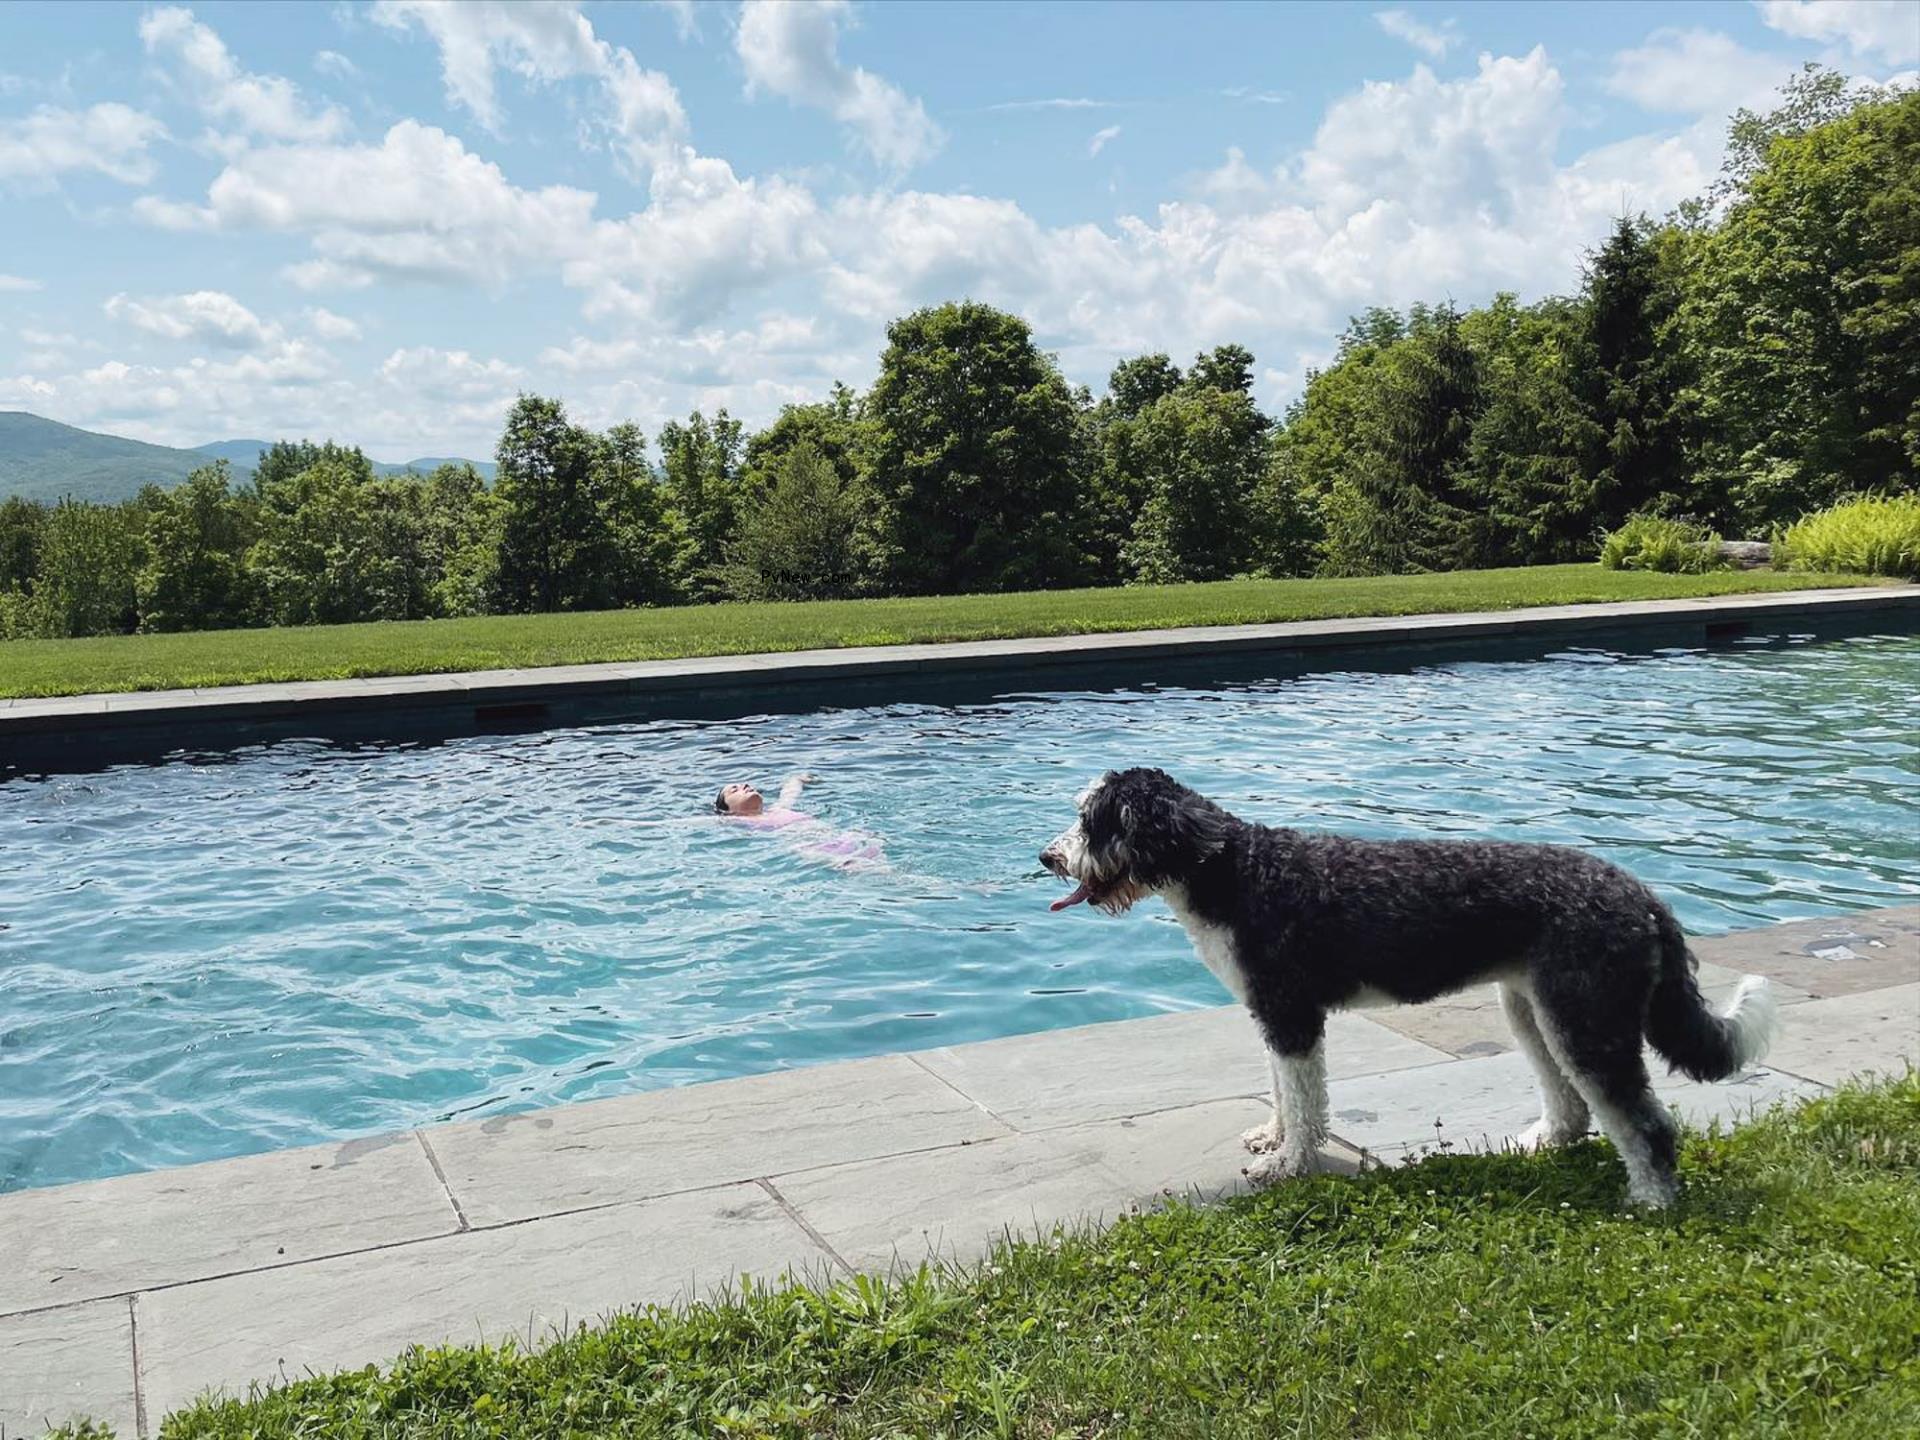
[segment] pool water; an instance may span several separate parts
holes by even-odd
[[[1920,637],[1876,637],[1630,657],[1583,651],[1535,661],[1449,664],[1393,673],[1334,673],[1211,689],[1006,695],[989,704],[851,709],[708,723],[646,723],[383,749],[283,743],[224,758],[0,783],[0,1191],[774,1069],[1224,1002],[1159,903],[1122,918],[1046,909],[1061,889],[1035,862],[1087,778],[1110,765],[1156,763],[1248,818],[1373,835],[1476,834],[1590,846],[1651,880],[1696,932],[1910,901],[1920,869]],[[769,790],[799,769],[824,777],[803,803],[829,825],[878,837],[887,863],[843,868],[810,850],[806,828],[753,834],[710,813],[720,783],[744,777]]]

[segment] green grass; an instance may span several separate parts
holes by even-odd
[[[752,604],[43,641],[0,642],[0,698],[672,658],[898,643],[1062,635],[1165,627],[1465,611],[1620,600],[1669,598],[1870,583],[1865,577],[1780,575],[1766,572],[1665,575],[1568,565],[1402,577],[1223,582],[1214,584],[796,604]]]
[[[681,1312],[652,1308],[573,1333],[537,1354],[513,1347],[413,1350],[395,1363],[173,1414],[162,1440],[671,1436],[1367,1437],[1879,1437],[1920,1434],[1920,1075],[1910,1074],[1765,1117],[1733,1133],[1689,1134],[1683,1148],[1684,1196],[1671,1212],[1647,1217],[1624,1210],[1621,1168],[1600,1141],[1545,1156],[1442,1156],[1404,1170],[1301,1181],[1211,1208],[1174,1205],[1111,1226],[1000,1247],[986,1266],[836,1287],[765,1289]]]

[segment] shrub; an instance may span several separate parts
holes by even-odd
[[[1920,495],[1890,497],[1863,497],[1842,501],[1798,520],[1774,541],[1776,565],[1801,570],[1876,574],[1920,580]]]
[[[1599,560],[1603,568],[1681,573],[1700,573],[1724,567],[1726,562],[1719,552],[1720,537],[1708,527],[1695,521],[1642,513],[1631,517],[1603,540]]]

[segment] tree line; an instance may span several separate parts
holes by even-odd
[[[1809,67],[1770,115],[1736,114],[1725,173],[1712,192],[1657,220],[1626,216],[1586,259],[1578,293],[1523,304],[1510,293],[1467,311],[1444,303],[1360,314],[1282,416],[1266,416],[1254,399],[1254,356],[1226,343],[1181,366],[1162,353],[1121,361],[1098,397],[1068,383],[1022,318],[966,300],[922,309],[893,322],[872,388],[790,407],[753,435],[725,412],[665,424],[651,443],[630,423],[599,432],[573,422],[557,399],[523,394],[506,418],[492,487],[467,466],[381,479],[358,449],[301,441],[274,444],[245,484],[216,462],[171,491],[150,487],[125,504],[0,502],[0,636],[74,635],[752,600],[943,593],[1312,574],[1369,574],[1592,559],[1600,536],[1642,512],[1694,517],[1728,534],[1757,535],[1846,494],[1920,490],[1920,94],[1853,88],[1835,72]]]

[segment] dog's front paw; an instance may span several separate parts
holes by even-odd
[[[1243,1173],[1254,1186],[1261,1187],[1310,1174],[1314,1166],[1315,1158],[1311,1152],[1302,1153],[1291,1151],[1283,1147],[1269,1150],[1256,1156],[1250,1164],[1243,1168]]]
[[[1277,1117],[1244,1132],[1241,1137],[1241,1142],[1248,1151],[1257,1155],[1279,1148],[1284,1138],[1284,1131],[1281,1120]]]

